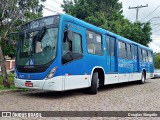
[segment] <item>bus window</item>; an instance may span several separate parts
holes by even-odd
[[[126,44],[123,42],[119,41],[118,44],[118,54],[119,52],[118,57],[121,58],[126,59]]]
[[[149,62],[148,53],[150,51],[146,51],[146,55],[147,53],[146,58],[147,62]]]
[[[147,59],[147,55],[146,50],[142,50],[143,54],[143,61],[145,61],[146,63]]]
[[[148,55],[148,51],[146,51],[146,62],[149,62]]]
[[[141,61],[143,61],[143,53],[141,48],[139,48],[140,60]]]
[[[111,52],[110,50],[111,53],[111,56],[115,56],[115,39],[112,39],[111,42],[111,46],[110,44],[111,48]]]
[[[72,47],[73,51],[72,49],[72,52],[77,53],[82,53],[82,39],[80,34],[74,33],[73,34]]]
[[[137,48],[137,46],[134,46],[134,59],[137,60],[138,56],[136,55],[138,55],[137,51],[138,53]]]
[[[64,31],[63,41],[62,46],[63,50],[62,48],[62,53],[63,55],[67,53],[69,50],[70,52],[69,46],[69,42],[67,40],[67,31]]]
[[[149,62],[153,62],[152,56],[152,52],[148,51],[148,56]]]
[[[103,51],[102,50],[102,40],[101,35],[97,34],[95,34],[95,54],[100,55],[102,55]]]
[[[108,54],[109,56],[110,54],[110,47],[109,40],[110,40],[108,36],[106,39],[106,48],[107,46],[106,51]]]
[[[72,40],[70,41],[67,40],[67,31],[64,31],[64,36],[62,46],[62,64],[65,64],[69,62],[83,57],[82,50],[82,38],[80,34],[72,32]]]
[[[131,45],[127,44],[127,58],[130,59],[132,58],[131,53]]]
[[[102,39],[101,35],[95,33],[90,31],[87,31],[87,50],[89,54],[93,54],[102,55],[103,52],[102,47]]]
[[[89,31],[87,31],[87,49],[88,53],[93,54],[95,54],[95,50],[94,39],[94,33]]]

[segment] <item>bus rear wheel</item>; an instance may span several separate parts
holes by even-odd
[[[97,92],[99,85],[98,72],[94,72],[92,76],[91,84],[90,91],[91,94],[97,94]]]
[[[143,84],[144,84],[146,79],[145,72],[143,70],[141,77],[140,83]]]

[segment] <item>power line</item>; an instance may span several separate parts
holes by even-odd
[[[154,20],[154,21],[158,19],[160,19],[160,16],[154,17],[149,20],[148,21],[150,22]],[[155,20],[154,19],[155,19]]]
[[[131,0],[137,4],[142,4],[134,0]]]
[[[155,12],[160,6],[159,4],[156,8],[157,9],[155,9],[145,17],[141,20],[144,20],[145,19]]]
[[[61,10],[54,7],[45,3],[43,3],[44,5],[51,8],[56,10],[57,12],[61,13],[62,11]]]
[[[151,26],[153,26],[160,25],[160,23],[154,23],[156,24],[151,24]]]
[[[129,6],[128,10],[129,9],[136,9],[136,23],[138,20],[138,16],[139,8],[148,7],[148,4],[144,5],[146,6],[139,5],[141,6],[131,7]]]
[[[160,31],[160,29],[157,30],[153,32],[157,32]]]
[[[46,7],[43,8],[51,12],[56,13],[58,12],[56,11],[55,11]]]
[[[64,4],[56,0],[52,0],[55,2],[61,5],[62,5]]]
[[[160,27],[160,25],[157,26],[152,29],[153,30],[157,28]]]
[[[144,4],[145,2],[147,1],[141,0]]]

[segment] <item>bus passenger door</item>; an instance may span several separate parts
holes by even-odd
[[[116,48],[115,50],[116,46],[116,39],[114,37],[106,36],[106,40],[107,48],[106,47],[107,51],[107,72],[111,72],[109,73],[113,72],[117,72],[117,67],[116,64],[117,66],[116,61],[117,61],[116,58]]]
[[[133,68],[134,68],[133,72],[138,72],[139,71],[138,67],[139,69],[139,62],[138,58],[139,60],[138,55],[138,46],[137,45],[133,45],[133,50],[132,48],[133,52]]]
[[[106,57],[106,70],[107,74],[105,78],[105,84],[119,83],[118,82],[117,66],[116,51],[116,40],[115,38],[110,36],[106,36],[106,54],[107,52]]]

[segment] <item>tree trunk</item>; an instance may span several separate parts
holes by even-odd
[[[3,83],[4,87],[8,87],[9,89],[10,85],[8,81],[8,77],[7,75],[6,68],[4,58],[1,47],[0,45],[0,62],[2,75]]]

